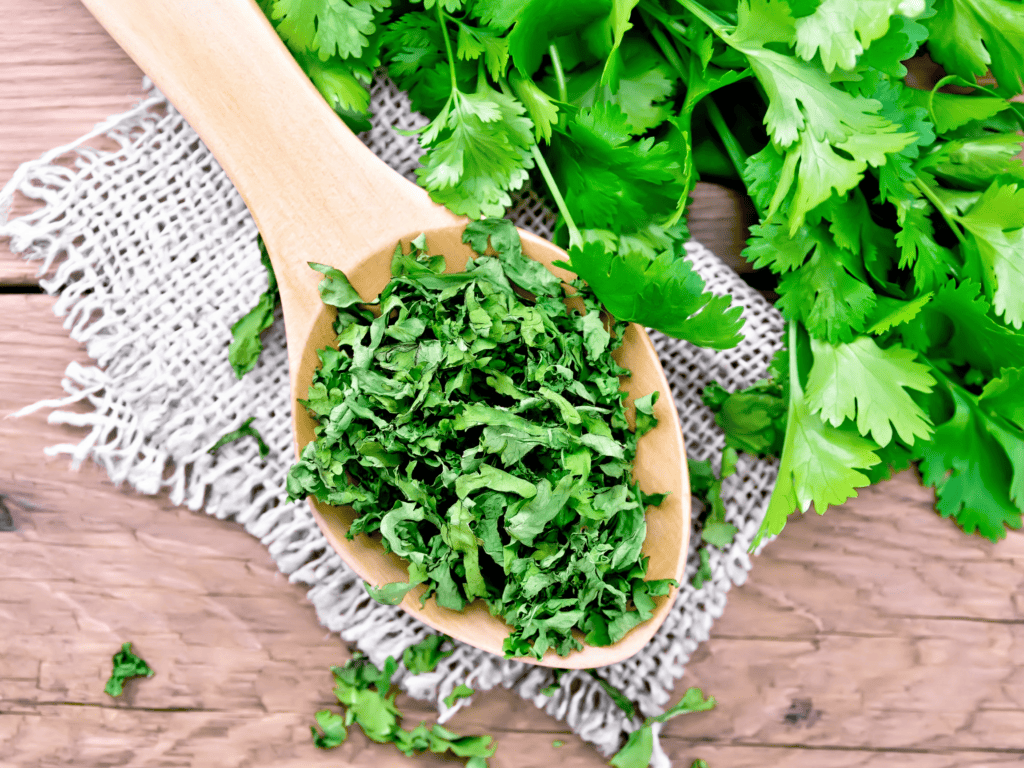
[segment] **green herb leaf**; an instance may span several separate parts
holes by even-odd
[[[471,697],[475,692],[473,689],[463,684],[459,684],[454,688],[450,694],[443,699],[445,706],[451,708],[457,700]]]
[[[145,661],[133,653],[130,641],[126,642],[112,658],[113,666],[111,675],[105,686],[105,692],[112,697],[119,697],[123,692],[123,686],[126,681],[135,677],[152,677],[154,672]]]
[[[635,322],[702,346],[722,349],[735,346],[741,339],[740,333],[743,323],[740,307],[733,307],[729,296],[715,296],[705,291],[704,281],[693,269],[682,250],[662,253],[652,261],[637,253],[611,254],[597,243],[587,243],[580,249],[570,249],[567,268],[573,270],[588,283],[616,319]]]
[[[938,0],[935,5],[936,15],[924,22],[930,31],[929,50],[935,60],[951,72],[969,80],[986,75],[991,68],[999,84],[1000,90],[1008,94],[1020,94],[1024,88],[1024,19],[1017,4],[1006,0]]]
[[[916,354],[895,344],[883,350],[869,336],[860,336],[850,343],[834,345],[811,337],[811,346],[814,358],[807,385],[807,402],[809,409],[836,428],[848,419],[856,419],[857,430],[864,436],[870,435],[882,447],[891,441],[894,427],[902,442],[912,445],[917,438],[928,438],[932,432],[927,415],[905,390],[930,392],[935,382],[927,366],[916,361]]]
[[[348,737],[343,717],[328,710],[320,710],[314,715],[319,729],[315,726],[310,726],[314,745],[318,749],[329,749],[340,745]]]
[[[259,298],[252,309],[232,325],[231,331],[233,339],[229,347],[229,361],[239,379],[254,368],[263,347],[260,335],[272,325],[275,308],[279,302],[279,294],[275,275],[262,236],[258,235],[257,241],[261,256],[261,261],[267,272],[268,288]]]
[[[260,434],[251,424],[255,417],[250,417],[237,429],[222,436],[207,452],[213,454],[224,445],[237,440],[247,437],[252,437],[256,440],[261,458],[265,458],[269,453],[269,447],[265,442]]]
[[[550,648],[563,656],[578,646],[573,629],[587,633],[592,642],[613,643],[652,614],[655,598],[668,593],[668,582],[645,582],[646,562],[640,552],[646,533],[645,508],[663,497],[641,492],[633,485],[631,469],[639,436],[654,426],[655,392],[636,399],[637,430],[630,432],[618,384],[622,370],[610,355],[623,340],[624,323],[603,323],[597,302],[587,286],[576,282],[572,308],[567,305],[561,281],[522,254],[517,230],[506,220],[488,220],[467,225],[465,240],[476,250],[498,253],[469,260],[465,272],[445,274],[443,259],[424,253],[425,239],[414,239],[410,253],[395,252],[391,279],[377,300],[374,312],[353,309],[361,302],[348,283],[328,269],[323,293],[340,305],[337,348],[324,349],[305,405],[317,419],[316,436],[289,473],[287,487],[293,498],[314,495],[328,503],[352,505],[357,515],[348,535],[379,533],[384,547],[409,562],[409,580],[366,589],[376,599],[395,604],[416,584],[425,583],[423,598],[455,611],[478,598],[513,627],[505,653],[540,657]],[[601,599],[608,588],[623,599]],[[522,298],[520,288],[528,288],[536,299]]]
[[[403,665],[413,674],[420,674],[434,671],[440,660],[454,653],[454,648],[442,652],[441,647],[448,639],[445,635],[429,635],[423,640],[405,649],[402,658]]]

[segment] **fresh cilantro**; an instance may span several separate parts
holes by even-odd
[[[270,450],[260,434],[251,424],[255,417],[250,417],[237,429],[221,437],[207,452],[213,454],[223,446],[231,442],[247,437],[251,437],[255,439],[257,443],[260,456],[264,458],[268,455]]]
[[[112,658],[113,666],[111,674],[105,686],[105,692],[112,697],[119,697],[123,692],[123,686],[126,681],[135,677],[152,677],[154,672],[145,661],[132,652],[131,642],[126,642]]]
[[[711,580],[713,576],[713,572],[710,565],[710,558],[707,548],[702,548],[699,552],[699,567],[690,584],[696,589],[700,589],[707,582]]]
[[[1009,418],[986,409],[957,411],[947,387],[927,383],[937,370],[973,397],[1024,364],[1024,274],[1018,257],[1024,245],[1024,167],[1019,158],[1024,107],[1008,98],[1024,90],[1024,18],[1016,0],[678,0],[569,0],[427,0],[421,5],[383,0],[258,0],[329,104],[352,126],[366,127],[369,77],[380,62],[429,123],[419,134],[424,153],[417,177],[434,199],[471,218],[503,215],[529,177],[558,212],[554,239],[569,249],[571,263],[616,320],[632,320],[700,345],[726,349],[739,341],[741,308],[707,292],[682,255],[690,195],[700,175],[730,178],[745,186],[759,215],[745,256],[777,276],[778,307],[802,346],[792,362],[804,377],[792,384],[787,370],[740,392],[709,389],[706,395],[731,449],[784,457],[769,520],[776,530],[791,509],[839,503],[863,483],[877,481],[939,443],[939,435],[983,423],[1011,462],[1021,448]],[[413,567],[408,583],[375,588],[379,597],[392,602],[419,585],[454,606],[482,591],[463,522],[478,514],[459,509],[454,540],[465,558],[452,573]],[[959,514],[990,520],[974,530],[1000,530],[973,481],[950,481],[939,502],[959,494]],[[258,336],[273,310],[263,301],[239,328],[240,372],[259,352]],[[909,87],[906,60],[928,54],[949,73],[928,89]],[[579,323],[585,351],[604,347],[606,330],[596,311]],[[484,515],[488,558],[480,575],[504,558],[505,541]],[[495,393],[521,405],[523,390],[506,371],[492,377]],[[537,455],[535,443],[506,440],[498,456]],[[1003,471],[992,494],[1016,500],[1016,476]],[[371,323],[352,296],[338,295],[344,316]],[[470,327],[486,336],[485,303],[477,294]],[[621,632],[635,618],[616,625],[589,624],[593,640]],[[332,392],[318,389],[308,402],[328,417]],[[729,530],[709,519],[704,539],[727,542]],[[544,323],[523,315],[524,334],[541,340]],[[528,541],[539,523],[522,518],[513,528]],[[403,317],[398,335],[414,336],[416,321]],[[479,424],[473,427],[508,433],[510,425]],[[328,275],[328,290],[346,292],[336,276]]]
[[[625,325],[604,317],[586,284],[575,281],[574,308],[567,307],[561,282],[543,267],[523,256],[517,230],[507,220],[488,220],[468,225],[463,238],[479,253],[497,253],[472,259],[463,273],[444,274],[445,259],[423,253],[424,239],[415,240],[409,253],[396,249],[390,281],[370,312],[341,273],[322,266],[321,296],[337,308],[337,347],[320,351],[321,365],[302,404],[317,418],[316,439],[305,447],[287,482],[291,498],[313,495],[329,504],[349,504],[359,513],[348,535],[379,533],[386,548],[409,562],[409,581],[368,587],[371,596],[393,605],[416,587],[422,602],[432,596],[439,606],[457,611],[479,597],[514,629],[504,645],[507,656],[541,655],[550,648],[563,655],[580,646],[572,630],[582,631],[589,645],[609,645],[652,616],[655,597],[668,593],[669,581],[644,581],[647,559],[640,554],[646,533],[645,508],[662,497],[640,493],[631,476],[638,437],[654,426],[654,392],[636,400],[636,431],[629,428],[619,387],[620,368],[610,354],[621,343]],[[534,300],[521,299],[518,288],[529,290]]]
[[[267,272],[268,284],[267,290],[259,297],[255,306],[232,326],[231,331],[233,339],[229,347],[229,361],[236,375],[240,379],[255,367],[262,349],[260,335],[272,325],[275,309],[280,300],[276,278],[262,236],[258,235],[257,242],[261,256],[261,262]]]
[[[271,0],[271,17],[276,23],[278,32],[291,48],[317,51],[323,61],[336,54],[342,58],[359,57],[369,44],[368,36],[376,30],[375,14],[390,4],[388,0]]]
[[[869,479],[862,471],[878,463],[877,444],[848,428],[837,428],[824,422],[812,412],[798,375],[797,326],[791,322],[789,332],[789,398],[786,435],[782,450],[778,478],[762,525],[750,548],[755,548],[765,534],[780,534],[789,514],[796,510],[806,512],[813,503],[817,514],[823,514],[829,505],[841,504],[857,494],[855,489],[869,484]]]
[[[402,716],[395,703],[398,690],[392,690],[391,679],[398,667],[394,657],[388,657],[382,671],[363,656],[358,654],[343,666],[331,667],[335,684],[334,693],[342,709],[340,715],[328,709],[319,711],[315,715],[317,726],[310,727],[315,747],[323,749],[334,748],[345,741],[348,727],[357,724],[369,739],[378,743],[393,743],[406,756],[429,752],[470,759],[466,764],[471,768],[485,768],[488,759],[496,749],[490,736],[461,736],[437,724],[427,727],[424,722],[412,729],[402,728]]]
[[[796,24],[787,5],[780,0],[740,0],[736,27],[730,28],[693,0],[680,0],[682,5],[707,24],[721,40],[747,58],[754,74],[765,90],[769,101],[764,120],[775,146],[785,152],[785,159],[766,216],[769,220],[789,196],[788,213],[791,234],[797,230],[811,210],[834,194],[844,195],[858,184],[868,165],[877,167],[885,163],[887,154],[898,152],[915,140],[914,134],[900,132],[894,124],[879,115],[880,102],[849,94],[831,83],[826,72],[814,64],[775,50],[778,45],[794,45],[797,39]]]
[[[259,4],[310,79],[328,103],[353,130],[369,130],[369,86],[373,72],[380,64],[380,50],[389,15],[390,0],[259,0]]]
[[[648,768],[653,755],[654,737],[651,728],[652,723],[663,723],[670,719],[685,714],[712,710],[716,705],[715,697],[707,697],[697,688],[689,688],[680,701],[661,715],[647,718],[642,726],[629,734],[627,742],[608,762],[614,768]]]
[[[450,708],[459,700],[470,697],[476,692],[471,688],[463,684],[459,684],[452,690],[450,694],[443,699],[445,706]]]
[[[455,652],[454,648],[444,651],[440,649],[448,639],[445,635],[427,635],[425,639],[405,649],[402,658],[403,665],[413,674],[420,674],[434,671],[441,660]]]
[[[730,296],[717,296],[705,291],[704,281],[693,269],[682,248],[664,252],[651,260],[636,252],[613,254],[597,243],[586,243],[582,248],[570,250],[567,268],[579,274],[597,294],[608,309],[618,319],[646,325],[698,345],[721,349],[735,346],[742,339],[739,332],[743,324],[740,307],[732,305]]]
[[[931,437],[931,427],[927,415],[907,392],[907,388],[922,392],[930,392],[935,381],[927,366],[917,361],[915,352],[895,345],[882,350],[870,336],[860,336],[851,343],[835,345],[812,338],[811,345],[814,359],[807,385],[807,403],[810,409],[836,428],[849,419],[856,419],[857,428],[861,435],[870,435],[880,445],[886,445],[891,441],[894,429],[905,444],[913,444],[915,439]]]
[[[935,487],[938,496],[937,511],[946,518],[952,516],[967,533],[977,532],[994,542],[1005,537],[1007,529],[1021,529],[1024,497],[1024,431],[1003,418],[998,412],[986,411],[993,403],[976,397],[967,390],[940,374],[944,392],[953,404],[947,419],[937,423],[933,441],[919,445],[915,457],[921,460],[921,474],[924,482]],[[943,408],[944,404],[933,399],[933,409]]]
[[[936,0],[934,17],[924,22],[931,33],[928,43],[929,50],[935,60],[949,71],[969,80],[984,76],[991,70],[1004,94],[1020,94],[1024,88],[1024,20],[1019,3],[1006,0]]]
[[[622,691],[602,677],[597,674],[595,670],[591,669],[587,671],[590,676],[595,679],[600,686],[611,699],[618,708],[629,718],[633,718],[636,713],[636,709],[633,703]]]

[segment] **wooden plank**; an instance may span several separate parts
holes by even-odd
[[[96,466],[70,473],[65,460],[41,458],[44,445],[75,440],[76,430],[47,423],[42,413],[16,420],[0,419],[0,487],[18,529],[0,536],[0,616],[22,629],[0,638],[0,736],[0,765],[108,764],[115,754],[132,756],[130,765],[203,764],[214,758],[222,765],[317,765],[323,756],[309,747],[307,727],[314,711],[330,703],[328,667],[345,657],[340,642],[320,627],[300,588],[282,577],[262,546],[235,525],[113,489]],[[715,711],[676,719],[665,726],[665,748],[679,766],[701,755],[718,768],[761,765],[792,767],[997,765],[1024,757],[1024,689],[1019,663],[1024,651],[1024,538],[1017,534],[996,545],[962,533],[930,511],[931,495],[908,472],[821,517],[796,518],[758,559],[748,584],[731,592],[725,614],[714,626],[712,640],[699,648],[675,694],[697,684],[721,702]],[[0,414],[60,393],[59,380],[67,359],[88,360],[52,315],[49,296],[0,296]],[[502,745],[498,765],[603,765],[605,760],[557,722],[504,690],[479,696],[451,725],[458,731],[495,733]],[[102,690],[112,651],[129,638],[158,671],[156,678],[135,683],[124,703],[110,703]],[[357,740],[330,756],[334,765],[404,759],[391,748]],[[408,701],[411,722],[431,714],[422,704]]]
[[[136,104],[142,95],[142,74],[80,3],[63,0],[33,0],[30,10],[14,0],[0,0],[0,18],[4,18],[0,38],[0,187],[7,182],[21,163],[35,159],[49,150],[72,141],[90,131],[97,123]],[[0,242],[0,286],[35,284],[35,266],[11,258],[5,242]],[[11,212],[12,218],[33,209],[35,204],[19,197]]]

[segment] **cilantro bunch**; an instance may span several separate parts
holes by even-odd
[[[861,488],[917,461],[925,484],[936,487],[938,512],[995,541],[1020,526],[1024,498],[1024,420],[1019,405],[1024,276],[1024,171],[1019,158],[1024,109],[1004,98],[1023,89],[1024,14],[1019,4],[1000,0],[969,6],[955,2],[891,4],[883,18],[834,1],[814,6],[757,0],[741,3],[730,23],[687,0],[682,1],[727,48],[743,54],[765,95],[769,144],[749,155],[722,129],[761,217],[745,252],[750,261],[778,275],[779,308],[788,322],[787,352],[776,361],[771,380],[731,395],[715,387],[705,394],[734,449],[781,456],[780,474],[760,535],[780,532],[790,512],[844,503]],[[903,64],[925,41],[932,56],[953,72],[928,91],[908,87]],[[998,80],[992,88],[978,86],[974,79],[990,67]],[[970,93],[948,93],[939,89],[948,83],[974,87]]]
[[[640,553],[646,534],[645,510],[664,496],[643,494],[631,476],[638,438],[654,425],[655,392],[635,400],[635,432],[627,423],[619,376],[629,375],[611,356],[622,340],[625,323],[610,324],[587,287],[578,281],[567,300],[559,278],[522,254],[517,230],[505,219],[470,223],[463,237],[479,255],[490,245],[499,256],[471,259],[465,272],[445,274],[445,257],[427,255],[421,236],[408,254],[396,248],[390,281],[370,311],[340,272],[323,267],[322,298],[337,308],[337,347],[319,351],[321,363],[303,405],[317,418],[316,436],[289,472],[286,486],[293,499],[311,495],[331,505],[351,505],[359,515],[347,534],[379,534],[384,547],[409,561],[409,582],[368,588],[375,598],[395,604],[418,583],[443,607],[458,611],[478,597],[513,628],[504,646],[507,656],[543,655],[549,647],[562,655],[581,647],[572,630],[583,632],[588,645],[609,645],[652,616],[655,596],[667,594],[670,580],[645,581],[647,558]]]
[[[772,378],[743,393],[708,392],[732,449],[781,457],[779,480],[761,534],[778,533],[793,509],[822,511],[912,462],[938,494],[938,512],[993,540],[1020,526],[1024,499],[1024,417],[1017,393],[1024,362],[1024,169],[1019,160],[1024,107],[1010,99],[1024,90],[1024,14],[1019,0],[566,0],[363,0],[263,0],[285,41],[321,62],[339,56],[354,71],[379,60],[430,122],[419,134],[424,154],[418,180],[436,200],[469,217],[502,215],[528,180],[559,210],[558,240],[569,249],[569,264],[617,319],[635,321],[696,344],[725,349],[741,338],[740,308],[709,294],[684,257],[686,207],[699,177],[733,184],[748,193],[760,215],[744,256],[775,278],[789,353],[775,361]],[[936,61],[945,74],[932,85],[912,80],[905,61]],[[356,45],[331,44],[343,26]]]
[[[392,78],[409,95],[413,108],[431,120],[418,134],[424,152],[417,179],[435,201],[471,218],[502,216],[533,174],[536,187],[547,189],[560,213],[559,241],[570,248],[571,266],[618,319],[637,322],[706,347],[727,348],[739,343],[742,318],[728,297],[713,297],[685,259],[686,230],[682,217],[696,175],[690,161],[687,118],[701,96],[691,93],[679,112],[672,100],[680,91],[680,77],[655,43],[643,35],[627,36],[634,2],[567,0],[553,5],[545,0],[423,0],[261,0],[264,10],[317,87],[351,126],[367,125],[369,73],[376,62],[383,62]]]

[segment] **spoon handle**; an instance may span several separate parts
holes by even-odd
[[[320,277],[305,265],[315,260],[346,271],[369,253],[376,253],[406,234],[456,224],[461,220],[430,200],[426,192],[387,167],[340,120],[309,81],[253,0],[82,0],[87,8],[169,99],[209,147],[245,201],[267,245],[281,288],[291,340],[310,326],[322,306],[315,288]]]

